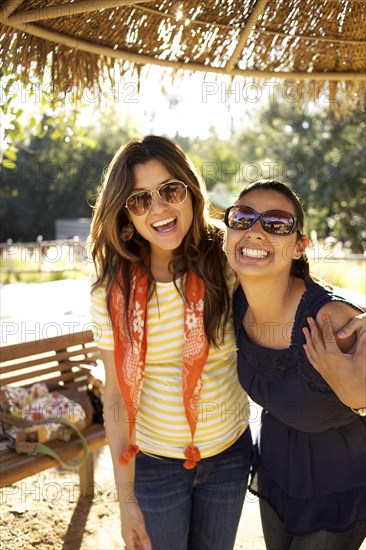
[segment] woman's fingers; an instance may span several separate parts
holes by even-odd
[[[366,313],[363,313],[352,319],[337,332],[337,337],[342,338],[346,338],[350,336],[356,332],[361,334],[366,332]]]
[[[312,318],[308,318],[309,328],[305,327],[304,326],[303,331],[305,338],[306,344],[303,346],[308,359],[315,367],[319,358],[319,352],[322,352],[324,347],[320,339],[318,330],[316,324]],[[320,344],[320,350],[319,348],[318,344]]]
[[[319,352],[324,351],[324,345],[323,338],[320,332],[316,322],[313,318],[309,317],[307,317],[307,319],[310,331],[311,342],[313,346],[313,348],[317,350]]]
[[[327,349],[332,348],[339,350],[334,333],[332,324],[330,319],[329,316],[324,313],[322,314],[323,332],[323,338],[325,345],[326,350]]]
[[[365,371],[366,373],[366,331],[361,333],[360,333],[354,347],[355,353],[356,354],[360,357],[360,359],[363,363]]]
[[[322,315],[322,329],[321,333],[314,318],[308,317],[307,320],[309,325],[309,329],[303,327],[303,332],[305,336],[306,344],[303,346],[308,359],[312,364],[315,367],[319,368],[327,353],[333,352],[334,353],[339,353],[339,349],[335,338],[330,318],[325,314]]]
[[[136,549],[139,550],[152,550],[152,545],[149,537],[144,526],[141,526],[141,529],[136,530],[135,534],[136,538]]]
[[[318,357],[315,349],[311,340],[310,333],[306,330],[308,329],[303,329],[303,331],[305,335],[306,342],[303,346],[307,358],[311,364],[315,367],[317,366],[317,359]]]

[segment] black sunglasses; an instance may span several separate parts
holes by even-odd
[[[289,212],[280,210],[270,210],[260,213],[249,207],[244,205],[235,205],[228,208],[225,213],[224,221],[227,227],[236,230],[246,230],[253,226],[255,222],[259,220],[264,231],[274,235],[289,235],[296,231],[298,227],[298,221],[296,217]]]
[[[153,199],[153,193],[156,192],[161,200],[167,203],[174,204],[180,204],[184,202],[187,197],[187,185],[181,181],[173,179],[160,185],[155,191],[146,190],[133,192],[127,199],[125,205],[130,213],[137,216],[141,216],[148,213],[152,207]]]

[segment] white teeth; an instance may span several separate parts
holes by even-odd
[[[240,251],[241,255],[254,258],[264,258],[268,256],[270,252],[264,250],[249,248],[241,248]]]
[[[173,217],[171,217],[164,220],[159,221],[152,224],[153,227],[159,227],[167,224],[175,220],[177,218]]]

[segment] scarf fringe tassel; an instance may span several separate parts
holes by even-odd
[[[184,452],[184,456],[188,459],[184,462],[183,466],[187,469],[192,469],[195,467],[197,462],[201,460],[201,456],[198,447],[192,445],[188,445]]]
[[[132,458],[138,453],[139,449],[138,445],[129,444],[124,450],[122,454],[119,459],[119,464],[123,466],[127,465],[129,462],[131,458]]]

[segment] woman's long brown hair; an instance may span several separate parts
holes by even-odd
[[[204,280],[206,285],[204,311],[205,330],[209,343],[216,346],[222,341],[230,310],[230,300],[225,278],[226,258],[222,251],[222,232],[220,226],[208,216],[205,185],[191,162],[179,146],[167,138],[150,135],[141,140],[133,140],[121,147],[112,160],[106,173],[94,212],[91,231],[91,243],[92,257],[96,267],[97,277],[94,288],[106,285],[108,307],[110,294],[113,285],[118,285],[123,293],[127,304],[130,290],[130,272],[129,268],[132,263],[138,263],[146,270],[149,280],[149,295],[153,294],[155,287],[155,281],[148,262],[144,256],[149,257],[150,247],[149,242],[136,233],[130,241],[123,241],[120,237],[121,229],[129,223],[125,203],[134,188],[134,167],[154,159],[159,160],[174,177],[186,183],[192,195],[193,221],[180,247],[174,252],[170,267],[178,290],[177,280],[190,269]],[[182,296],[185,298],[185,288]]]

